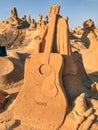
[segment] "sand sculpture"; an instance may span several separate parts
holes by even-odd
[[[67,98],[65,98],[66,96],[63,90],[64,89],[61,82],[61,75],[62,65],[63,63],[61,55],[60,55],[57,53],[52,53],[54,38],[55,29],[57,18],[59,12],[59,8],[61,8],[57,5],[54,6],[50,8],[50,13],[51,19],[49,24],[48,33],[47,35],[45,49],[43,53],[33,53],[32,56],[27,59],[25,68],[26,70],[29,66],[31,68],[32,64],[34,67],[34,72],[33,70],[34,75],[30,74],[30,68],[28,72],[24,74],[27,78],[26,79],[25,81],[26,81],[23,89],[17,98],[16,103],[17,107],[15,107],[15,115],[17,118],[21,118],[22,121],[27,120],[28,124],[30,122],[31,126],[32,124],[34,128],[45,129],[55,129],[59,127],[60,127],[63,122],[67,109]],[[32,77],[33,81],[29,87],[27,87],[28,82],[30,82],[31,78],[30,79],[29,74],[35,77]],[[32,99],[34,99],[31,105],[31,103],[27,104],[30,105],[23,110],[24,106],[24,102],[26,106],[27,102],[31,102]],[[31,110],[28,111],[29,108],[34,110],[30,113],[27,113],[31,111]],[[56,63],[58,60],[58,66]],[[31,94],[29,91],[31,88]],[[24,113],[26,113],[25,116],[24,115],[23,117]],[[25,102],[24,99],[24,95],[25,97]],[[44,116],[43,113],[43,112],[45,112]],[[35,59],[36,61],[32,60]],[[35,125],[40,124],[37,126]],[[33,85],[33,90],[32,88]],[[30,117],[27,116],[29,115]],[[28,120],[30,119],[31,121]],[[57,107],[58,105],[58,109]]]
[[[42,14],[38,14],[38,20],[37,25],[37,29],[40,29],[41,28],[43,15]]]
[[[48,16],[46,16],[48,15],[44,16],[44,21],[46,25],[48,22]]]
[[[5,75],[11,72],[11,70],[12,72],[14,67],[12,62],[8,59],[4,57],[0,57],[0,77]],[[7,68],[6,66],[7,64]]]
[[[21,29],[29,27],[29,24],[27,20],[26,19],[26,15],[25,15],[21,18],[18,17],[17,9],[16,8],[12,8],[11,11],[11,15],[8,19],[7,18],[5,22],[8,24],[9,24],[19,29],[21,28]]]
[[[3,76],[8,74],[13,71],[14,65],[13,67],[13,63],[8,59],[3,57],[0,57],[0,81],[1,81],[1,77],[3,77]],[[0,108],[3,107],[4,103],[5,104],[8,94],[8,93],[0,89]],[[6,66],[7,64],[7,68]],[[0,83],[1,86],[1,82]]]
[[[28,23],[31,24],[31,16],[29,14],[28,19]]]
[[[44,16],[44,21],[43,19],[43,15],[42,14],[38,14],[38,20],[37,25],[37,29],[39,29],[43,28],[44,25],[48,24],[48,16]]]
[[[98,95],[98,86],[89,79],[84,68],[81,55],[77,52],[72,53],[69,40],[68,34],[69,30],[68,25],[68,17],[64,18],[59,15],[59,11],[60,7],[59,5],[51,6],[49,11],[50,21],[48,25],[43,29],[43,34],[36,43],[35,52],[30,56],[26,59],[25,68],[24,85],[21,91],[18,95],[15,102],[14,111],[14,118],[19,119],[22,123],[25,122],[29,125],[34,129],[45,130],[69,130],[67,129],[74,130],[97,130],[98,126],[98,99],[97,101]],[[43,47],[43,40],[45,45]],[[42,46],[42,50],[41,51],[40,46]]]
[[[91,81],[86,72],[84,66],[83,62],[84,58],[84,54],[83,56],[76,51],[72,52],[70,44],[69,33],[68,21],[68,17],[63,17],[59,15],[60,6],[58,5],[51,6],[49,11],[50,21],[48,21],[48,17],[44,18],[44,22],[41,17],[41,26],[39,34],[35,40],[34,46],[34,50],[31,55],[27,58],[25,64],[24,85],[22,89],[16,98],[13,111],[14,111],[14,123],[12,122],[12,126],[8,128],[14,127],[13,129],[30,130],[71,130],[98,130],[98,83]],[[23,64],[17,55],[14,59],[11,56],[9,59],[15,62],[14,67],[9,60],[4,58],[0,58],[3,64],[0,61],[0,66],[2,69],[4,63],[8,64],[10,68],[5,67],[5,71],[0,70],[1,77],[7,73],[8,80],[12,79],[15,75],[14,74],[20,75],[23,68]],[[85,29],[84,32],[90,32],[88,33],[83,33],[87,35],[82,35],[82,39],[85,36],[90,40],[91,46],[87,48],[97,52],[97,38],[94,33],[93,28],[94,30],[93,21],[88,19],[84,24]],[[0,89],[0,107],[2,107],[6,101],[8,94]],[[13,125],[17,120],[20,125],[19,127]],[[18,17],[17,13],[15,14],[15,10],[11,13],[16,17]],[[12,68],[17,68],[15,74]],[[17,65],[17,61],[19,63],[20,69]],[[93,41],[96,44],[93,47]],[[9,107],[8,113],[10,109]],[[98,71],[97,67],[96,70]]]
[[[84,45],[88,48],[85,50],[81,50],[82,56],[83,56],[83,60],[85,68],[93,72],[96,71],[97,73],[98,69],[98,64],[94,61],[97,61],[98,53],[98,40],[97,36],[94,31],[95,27],[94,22],[90,19],[89,19],[85,21],[83,25],[84,26],[84,30],[82,35],[81,40],[87,44]],[[87,62],[90,61],[90,63]]]
[[[11,17],[17,19],[18,18],[18,14],[16,8],[12,8],[11,11]]]
[[[32,29],[36,29],[37,25],[37,24],[35,20],[36,19],[32,19],[30,25],[31,30]]]

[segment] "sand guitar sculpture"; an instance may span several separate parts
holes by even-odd
[[[21,122],[24,121],[31,126],[36,129],[47,130],[55,130],[57,129],[63,124],[65,117],[67,109],[67,99],[63,89],[61,77],[62,72],[63,62],[62,56],[58,53],[54,53],[52,52],[54,41],[54,37],[57,20],[59,13],[60,6],[59,5],[55,5],[50,7],[49,13],[50,17],[50,21],[48,26],[48,30],[46,40],[44,52],[40,53],[40,52],[33,53],[31,56],[26,59],[25,68],[24,82],[24,86],[18,96],[15,103],[15,118],[21,120]]]

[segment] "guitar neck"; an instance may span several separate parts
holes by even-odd
[[[44,53],[46,54],[47,53],[51,53],[53,46],[54,41],[54,37],[56,25],[57,15],[53,14],[52,15],[50,19],[48,30],[48,34],[47,34],[45,48]]]
[[[51,54],[53,47],[54,39],[55,35],[54,37],[55,33],[56,26],[57,18],[57,17],[59,13],[60,6],[58,5],[54,5],[56,6],[52,6],[50,9],[50,20],[48,28],[48,33],[47,34],[45,46],[44,53],[45,54],[44,57],[44,61],[49,63],[49,62],[50,52]]]

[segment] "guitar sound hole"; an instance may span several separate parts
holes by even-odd
[[[50,73],[51,69],[50,65],[46,64],[42,64],[39,68],[39,71],[41,75],[48,75]]]

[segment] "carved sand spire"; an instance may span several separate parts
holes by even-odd
[[[48,22],[48,17],[47,14],[44,18],[44,21],[46,25]]]
[[[28,23],[31,24],[31,16],[29,14],[28,19]]]
[[[17,9],[16,8],[12,8],[11,11],[11,17],[17,19],[18,17]]]

